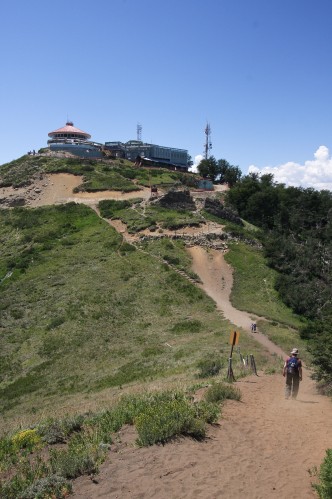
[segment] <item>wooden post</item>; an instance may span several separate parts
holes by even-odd
[[[239,338],[239,332],[238,334],[235,330],[233,333],[232,331],[230,338],[231,350],[229,359],[228,368],[227,379],[231,381],[235,381],[235,379],[232,367],[232,358],[233,350],[236,343],[237,345]]]
[[[251,369],[256,375],[257,376],[258,376],[255,362],[254,357],[251,353],[250,355],[250,359]]]

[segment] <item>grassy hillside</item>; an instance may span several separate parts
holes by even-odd
[[[120,236],[91,210],[83,205],[69,204],[62,206],[33,209],[0,210],[0,238],[2,249],[0,257],[0,283],[1,307],[0,332],[0,390],[1,412],[8,422],[13,415],[25,413],[26,417],[52,411],[72,398],[80,405],[84,398],[102,390],[171,377],[190,380],[197,370],[197,362],[218,352],[227,363],[230,325],[220,317],[213,302],[198,288],[157,259],[123,242]],[[165,240],[151,243],[144,250],[167,258],[182,268],[189,268],[190,263],[182,243]],[[258,353],[258,347],[244,339],[243,348]]]
[[[141,247],[143,251],[127,244],[117,232],[85,205],[69,204],[62,206],[33,209],[0,210],[0,240],[2,249],[0,260],[0,403],[3,429],[13,424],[12,418],[23,414],[28,422],[42,414],[52,414],[53,409],[75,411],[102,400],[119,397],[119,390],[138,389],[154,383],[194,383],[199,362],[217,355],[221,357],[225,371],[227,366],[229,334],[233,326],[222,319],[213,302],[198,288],[163,262],[168,262],[192,276],[191,263],[183,243],[166,239],[144,242]],[[2,185],[28,183],[34,175],[46,172],[68,172],[85,176],[82,189],[106,187],[126,189],[137,188],[137,184],[191,183],[191,176],[170,171],[135,168],[126,161],[90,161],[39,156],[25,156],[0,168]],[[265,265],[261,252],[242,245],[234,245],[229,255],[231,263],[237,270],[233,295],[235,306],[271,318],[261,326],[282,345],[285,338],[279,333],[281,327],[286,336],[295,332],[299,322],[281,303],[273,289],[275,279]],[[202,214],[151,206],[142,207],[128,202],[103,201],[99,206],[104,217],[120,218],[127,224],[129,231],[135,232],[145,227],[172,227],[202,223]],[[266,360],[260,355],[260,348],[243,334],[240,342],[243,353],[254,353],[262,368]],[[239,229],[230,224],[230,232],[239,231],[240,237],[252,236],[252,228]],[[256,284],[264,281],[264,288]]]
[[[305,322],[303,318],[293,313],[290,308],[283,303],[279,295],[275,289],[275,284],[278,274],[276,271],[268,267],[262,251],[248,245],[241,243],[236,244],[231,244],[230,251],[224,256],[234,269],[234,281],[231,298],[232,303],[237,309],[248,311],[264,318],[258,321],[258,328],[265,334],[275,343],[283,348],[285,352],[289,352],[295,346],[300,349],[302,358],[310,363],[310,357],[306,349],[306,341],[301,338],[298,331]]]
[[[196,181],[194,175],[190,173],[182,173],[159,168],[142,168],[134,167],[132,163],[126,160],[86,160],[78,158],[63,158],[51,156],[33,156],[25,155],[18,159],[9,163],[5,164],[0,167],[0,186],[8,186],[12,185],[17,187],[28,184],[35,175],[43,173],[69,173],[83,176],[83,183],[76,190],[83,191],[119,190],[124,192],[139,191],[139,185],[146,186],[155,185],[164,187],[184,184],[185,185],[194,185]]]

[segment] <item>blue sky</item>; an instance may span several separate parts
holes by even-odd
[[[31,149],[38,149],[46,145],[49,132],[63,126],[68,118],[79,128],[90,133],[96,142],[135,139],[137,123],[142,124],[142,139],[147,142],[187,149],[193,160],[204,152],[206,122],[211,123],[212,154],[240,167],[244,175],[249,171],[273,172],[277,180],[288,184],[332,189],[332,33],[332,1],[325,0],[97,0],[90,2],[83,0],[48,2],[44,0],[13,0],[2,5],[0,39],[1,54],[0,133],[0,164],[16,159]]]

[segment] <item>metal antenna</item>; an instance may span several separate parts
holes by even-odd
[[[211,134],[211,129],[209,124],[208,122],[205,129],[206,141],[204,147],[204,153],[205,159],[208,159],[209,155],[209,151],[212,149]]]
[[[142,126],[139,122],[137,125],[137,141],[142,141]]]

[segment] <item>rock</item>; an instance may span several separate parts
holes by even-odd
[[[218,199],[205,198],[204,209],[209,213],[220,218],[230,221],[238,225],[242,226],[244,225],[242,221],[238,215],[231,210],[223,206]]]
[[[8,207],[15,207],[24,206],[26,203],[26,201],[24,197],[18,196],[12,196],[8,198],[0,198],[0,204],[1,204]]]
[[[196,211],[196,206],[194,201],[190,194],[190,190],[185,190],[183,191],[170,191],[157,201],[155,204],[159,205],[166,208],[183,209],[192,211]]]

